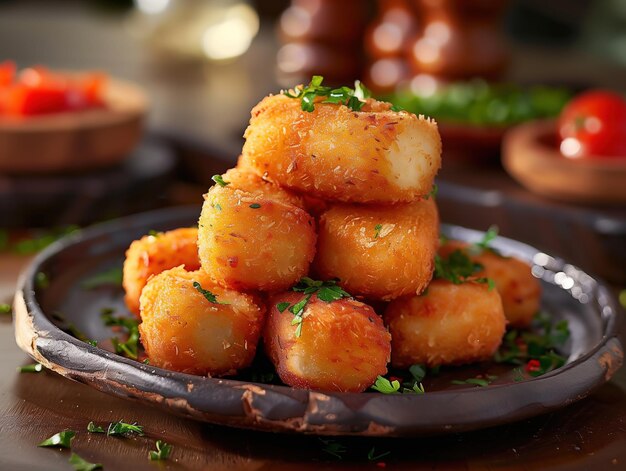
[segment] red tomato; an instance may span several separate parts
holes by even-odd
[[[618,94],[608,91],[596,90],[583,93],[576,97],[566,105],[559,119],[560,148],[563,155],[567,157],[574,158],[589,156],[626,157],[626,100]]]
[[[66,92],[62,89],[51,87],[44,87],[32,88],[21,84],[17,84],[9,89],[5,97],[4,111],[8,114],[13,116],[46,114],[66,110],[67,108],[67,101]]]
[[[15,77],[16,70],[16,66],[14,62],[10,61],[0,62],[0,87],[4,87],[8,86],[12,84]]]
[[[60,112],[74,111],[103,106],[104,102],[102,95],[106,82],[106,75],[99,73],[90,73],[79,75],[63,75],[40,66],[24,69],[16,76],[15,64],[11,62],[0,63],[0,114],[15,116],[28,116]]]

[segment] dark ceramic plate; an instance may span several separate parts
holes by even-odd
[[[41,253],[22,275],[14,306],[16,336],[19,346],[49,369],[107,393],[151,403],[169,411],[213,423],[264,430],[334,435],[407,436],[467,431],[519,420],[557,409],[587,396],[598,386],[608,380],[622,364],[623,354],[622,318],[607,288],[577,268],[515,241],[499,238],[493,244],[504,253],[517,256],[532,262],[534,274],[543,280],[543,307],[555,320],[566,319],[569,323],[571,335],[564,353],[568,358],[566,366],[537,378],[515,383],[511,370],[497,372],[498,378],[488,387],[452,384],[451,379],[461,379],[494,372],[499,366],[487,364],[447,370],[425,384],[427,393],[423,395],[385,395],[377,393],[334,393],[293,389],[285,386],[255,383],[243,376],[236,379],[215,379],[168,371],[134,361],[80,341],[57,326],[59,314],[101,345],[113,334],[102,323],[99,312],[108,306],[124,313],[121,287],[112,285],[86,290],[84,280],[96,274],[121,266],[125,250],[132,241],[152,230],[162,230],[191,225],[198,219],[199,207],[152,212],[123,219],[91,228],[60,241]],[[446,225],[442,232],[453,238],[476,241],[482,233]],[[48,283],[37,283],[38,273],[45,273]]]

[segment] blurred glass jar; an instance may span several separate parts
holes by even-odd
[[[134,0],[135,10],[130,17],[129,26],[132,34],[138,37],[157,53],[168,56],[174,56],[185,59],[207,59],[215,61],[229,60],[240,56],[248,50],[259,29],[259,16],[246,0]]]
[[[377,15],[368,27],[365,35],[364,48],[369,60],[365,73],[365,83],[373,90],[379,93],[384,93],[393,91],[397,84],[407,79],[410,75],[410,70],[406,58],[410,52],[411,43],[418,31],[417,12],[410,0],[377,0]]]
[[[409,58],[414,74],[427,74],[445,79],[465,79],[469,77],[482,77],[492,79],[498,78],[504,71],[509,59],[509,52],[506,40],[501,30],[501,22],[508,0],[414,0],[419,13],[421,32],[414,40]]]
[[[277,66],[280,82],[288,86],[301,82],[306,82],[313,75],[323,75],[329,84],[337,84],[349,82],[361,77],[362,63],[362,42],[367,16],[367,3],[362,0],[292,0],[289,7],[281,15],[277,29],[278,37],[283,45],[277,53]]]

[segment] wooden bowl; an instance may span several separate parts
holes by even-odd
[[[538,194],[568,202],[602,204],[626,204],[626,158],[611,158],[593,157],[577,159],[570,159],[563,156],[557,147],[556,125],[554,120],[538,120],[522,124],[511,129],[504,137],[502,162],[505,168],[517,181],[530,190]]]
[[[142,123],[147,107],[147,99],[141,88],[133,84],[121,80],[109,79],[104,96],[106,108],[69,112],[24,118],[0,117],[0,173],[15,175],[24,174],[70,173],[112,166],[122,161],[135,146],[142,133]]]

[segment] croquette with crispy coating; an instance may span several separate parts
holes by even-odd
[[[198,229],[194,228],[180,228],[171,231],[145,236],[138,240],[133,241],[127,251],[123,267],[123,287],[125,291],[125,301],[128,308],[134,315],[139,315],[139,301],[141,293],[149,278],[163,271],[183,264],[186,269],[191,271],[196,270],[200,267],[197,244]]]
[[[284,305],[292,306],[303,300],[306,295],[302,293],[287,292],[271,297],[268,306],[268,320],[263,334],[265,350],[275,366],[282,381],[293,387],[331,391],[352,392],[362,392],[375,382],[377,376],[386,374],[391,349],[390,336],[379,317],[372,308],[362,302],[346,298],[328,302],[320,300],[314,294],[306,305],[303,315],[300,336],[297,336],[297,326],[293,324],[294,315]],[[283,308],[281,313],[277,306]]]
[[[499,294],[485,283],[469,282],[454,284],[445,280],[434,280],[422,295],[401,298],[391,302],[385,311],[384,318],[392,336],[392,366],[398,368],[407,368],[414,364],[423,364],[429,367],[444,365],[457,365],[476,362],[489,359],[499,347],[505,330],[506,322]]]
[[[288,188],[329,201],[371,203],[409,202],[430,192],[441,163],[441,142],[436,123],[432,120],[404,111],[392,111],[389,103],[368,99],[359,112],[344,105],[316,103],[313,112],[303,111],[299,100],[280,94],[267,96],[252,111],[250,123],[246,131],[241,161],[260,175]]]
[[[166,369],[201,375],[230,375],[250,364],[255,354],[265,316],[265,307],[253,296],[226,289],[214,284],[208,275],[201,271],[189,272],[180,267],[164,271],[150,280],[140,296],[142,322],[139,327],[141,339],[151,364]]]
[[[277,291],[287,289],[308,273],[309,266],[314,256],[316,239],[315,222],[309,214],[295,205],[228,187],[213,186],[206,196],[199,221],[198,247],[202,267],[218,284],[239,290]]]

